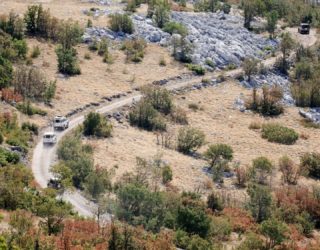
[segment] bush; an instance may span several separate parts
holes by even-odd
[[[300,159],[300,167],[305,171],[308,176],[318,179],[320,179],[320,154],[318,153],[305,153]]]
[[[163,167],[162,170],[162,183],[165,184],[166,184],[171,181],[173,176],[171,167],[168,165],[167,165]]]
[[[251,58],[247,58],[243,61],[242,66],[243,70],[246,76],[247,76],[248,82],[251,82],[251,77],[257,73],[258,73],[258,60]]]
[[[317,79],[313,79],[309,80],[296,82],[291,85],[291,92],[297,106],[304,107],[319,107],[320,105],[320,90],[319,85],[320,85]]]
[[[277,116],[283,113],[283,107],[280,102],[283,96],[283,94],[282,90],[278,87],[263,87],[262,90],[262,96],[258,95],[257,91],[258,90],[254,88],[253,90],[251,99],[247,101],[245,105],[247,109],[249,109],[261,114],[265,116]]]
[[[99,138],[102,137],[110,137],[112,132],[112,126],[103,116],[98,113],[90,112],[85,118],[84,122],[83,123],[83,132],[85,136],[95,136]]]
[[[47,99],[46,96],[46,92],[51,85],[56,83],[51,82],[47,82],[44,75],[39,69],[32,67],[22,66],[18,66],[14,74],[13,86],[14,86],[16,92],[20,94],[26,99],[31,99],[35,100],[40,101]]]
[[[207,200],[207,207],[213,211],[213,212],[218,211],[222,211],[223,209],[223,203],[221,199],[216,193],[212,192],[212,193],[208,195]]]
[[[178,151],[179,151],[185,154],[188,154],[195,151],[203,145],[205,141],[205,136],[203,132],[197,129],[190,127],[184,127],[179,130],[178,136],[177,147]]]
[[[119,14],[118,13],[110,15],[110,29],[115,32],[122,32],[126,33],[131,34],[134,32],[134,28],[132,20],[129,15],[125,14]]]
[[[300,169],[288,156],[284,156],[279,159],[279,169],[282,174],[282,179],[285,183],[289,184],[293,184],[293,185],[297,184],[298,179],[300,175]]]
[[[188,30],[187,29],[183,24],[176,22],[167,22],[163,28],[163,32],[164,31],[171,34],[178,34],[182,36],[186,36],[188,34]]]
[[[0,135],[0,144],[2,144],[4,140],[4,138],[1,132]]]
[[[79,65],[78,66],[77,51],[73,48],[67,49],[60,45],[60,46],[57,47],[56,52],[58,59],[58,69],[60,73],[70,75],[76,75],[81,74],[81,71]]]
[[[143,61],[145,49],[147,46],[146,42],[142,39],[132,39],[134,40],[129,40],[125,41],[122,47],[123,50],[125,50],[127,60],[130,61],[135,62],[137,63]]]
[[[12,65],[10,61],[2,57],[0,53],[0,90],[7,87],[11,85],[12,80],[13,76],[13,70]]]
[[[187,125],[188,123],[187,113],[182,109],[178,107],[175,107],[171,113],[171,117],[174,122],[182,125]]]
[[[133,110],[131,110],[129,114],[129,118],[130,124],[148,130],[158,130],[162,131],[166,130],[166,125],[164,120],[150,102],[146,100],[142,100],[135,106]]]
[[[47,112],[38,108],[34,107],[29,103],[31,102],[25,102],[27,103],[22,103],[17,105],[16,108],[24,114],[31,116],[36,114],[42,116],[48,115],[47,114]]]
[[[34,46],[31,52],[31,58],[35,58],[39,57],[39,56],[41,53],[40,48],[38,46]]]
[[[36,135],[38,135],[38,126],[36,124],[28,122],[24,122],[21,127],[23,129],[21,130],[26,130],[31,132]]]
[[[274,142],[282,144],[291,145],[295,143],[298,140],[299,136],[297,132],[296,132],[292,129],[280,125],[278,124],[270,123],[268,124],[264,124],[262,127],[262,138],[266,139],[270,142]]]
[[[5,149],[1,148],[0,149],[0,165],[1,167],[6,166],[10,164],[17,164],[20,160],[19,154],[13,153]]]
[[[250,169],[249,173],[250,179],[254,182],[261,184],[266,184],[267,181],[269,176],[271,176],[272,172],[274,168],[273,164],[272,164],[268,158],[264,157],[257,157],[259,158],[255,158],[252,162],[252,166]]]
[[[225,162],[226,163],[232,160],[233,158],[233,152],[232,148],[228,145],[224,144],[213,144],[212,146],[211,144],[204,154],[205,159],[209,162],[210,168],[214,167],[217,163]]]
[[[205,75],[205,68],[204,68],[201,66],[200,65],[188,64],[187,66],[189,70],[190,70],[194,72],[198,75]]]
[[[162,113],[166,115],[170,114],[174,111],[174,107],[173,103],[172,96],[169,91],[163,88],[159,87],[147,87],[142,90],[144,97],[144,99],[148,101],[152,104],[153,108]]]

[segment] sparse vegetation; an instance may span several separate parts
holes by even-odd
[[[142,39],[132,39],[134,40],[129,40],[125,41],[122,47],[122,48],[125,52],[127,60],[127,61],[131,61],[137,63],[141,62],[143,60],[146,46],[147,46],[146,42]]]
[[[258,93],[256,88],[255,87],[252,91],[252,96],[246,103],[246,108],[252,110],[261,114],[265,116],[277,116],[283,113],[284,110],[282,105],[280,102],[283,96],[283,94],[282,90],[278,87],[263,87],[262,89],[262,93],[261,97]]]

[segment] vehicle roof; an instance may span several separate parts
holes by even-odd
[[[46,132],[45,131],[44,136],[47,135],[55,135],[55,133],[53,132]]]

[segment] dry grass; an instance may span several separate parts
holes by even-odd
[[[130,90],[141,85],[148,84],[155,80],[159,80],[168,77],[175,76],[187,70],[178,63],[173,60],[166,49],[150,43],[146,49],[145,57],[142,63],[137,64],[131,63],[126,63],[124,52],[115,49],[110,51],[114,59],[113,64],[109,65],[102,62],[103,58],[99,56],[95,53],[89,52],[87,46],[83,44],[77,46],[78,56],[80,60],[80,64],[82,75],[66,78],[57,73],[57,61],[55,51],[55,45],[40,42],[34,39],[29,39],[28,43],[31,47],[37,45],[41,51],[39,58],[33,60],[34,65],[40,67],[44,72],[49,80],[57,80],[57,92],[56,99],[53,101],[55,112],[65,114],[73,108],[98,100],[102,97]],[[158,63],[162,56],[167,62],[167,67],[160,67]],[[89,53],[91,60],[85,60],[84,56]]]
[[[252,113],[243,113],[233,107],[234,101],[242,92],[245,96],[250,95],[251,91],[241,87],[235,83],[229,82],[217,87],[194,91],[181,96],[176,97],[176,104],[187,111],[189,103],[198,103],[205,108],[196,112],[189,110],[188,115],[190,125],[200,129],[205,132],[208,144],[213,143],[225,143],[231,145],[234,150],[234,160],[239,161],[242,166],[250,165],[253,159],[259,156],[265,156],[271,159],[273,163],[277,166],[279,158],[284,155],[288,155],[294,162],[299,163],[299,156],[306,152],[314,151],[319,152],[319,147],[320,135],[317,129],[310,128],[306,128],[299,122],[301,118],[298,113],[298,109],[293,107],[287,108],[284,115],[277,118],[270,119],[264,118]],[[173,170],[173,184],[181,190],[196,190],[201,186],[211,186],[206,184],[209,177],[203,172],[202,167],[206,164],[204,161],[195,159],[172,150],[164,149],[157,145],[156,137],[153,133],[147,132],[133,128],[128,125],[117,125],[114,132],[114,137],[109,140],[94,142],[96,146],[95,155],[96,163],[101,166],[110,168],[114,165],[118,165],[116,177],[121,176],[124,172],[133,170],[135,165],[135,157],[140,156],[150,159],[156,154],[160,152],[163,154],[163,159],[169,163]],[[261,138],[260,134],[248,127],[254,122],[260,124],[271,120],[295,129],[300,134],[308,135],[308,140],[302,139],[298,140],[296,144],[288,146],[269,142]],[[280,174],[277,170],[272,178],[273,185],[280,185]],[[230,179],[225,181],[225,186],[229,188],[233,189],[232,184],[234,182]],[[178,126],[171,125],[171,129],[177,134]],[[304,183],[314,183],[314,181],[303,179]],[[207,144],[198,151],[204,152],[207,146]],[[243,195],[243,192],[234,190],[234,192]]]

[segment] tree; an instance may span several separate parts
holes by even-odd
[[[213,144],[212,146],[211,144],[204,154],[205,159],[209,162],[210,166],[210,168],[214,167],[218,162],[226,162],[226,163],[232,160],[233,158],[233,152],[232,148],[228,145],[224,144]]]
[[[154,22],[159,28],[163,28],[165,25],[165,24],[169,22],[170,18],[170,8],[168,2],[165,0],[163,0],[159,2],[158,3],[154,8],[154,12],[152,17]]]
[[[16,69],[14,74],[13,85],[15,89],[16,92],[20,94],[25,98],[40,101],[44,100],[45,93],[47,89],[52,83],[52,82],[48,83],[43,73],[38,69],[37,68],[20,65]]]
[[[36,198],[34,206],[34,213],[38,216],[42,218],[40,225],[44,227],[48,234],[51,235],[57,233],[61,230],[63,225],[63,221],[66,216],[70,214],[71,210],[71,205],[67,204],[60,199],[56,200],[56,193],[51,190],[45,190],[45,194],[41,194]]]
[[[177,145],[178,151],[179,151],[185,154],[188,154],[195,151],[203,145],[205,141],[205,136],[203,132],[195,128],[189,127],[184,127],[179,130],[178,137]]]
[[[271,175],[274,168],[273,164],[272,164],[268,158],[264,157],[258,157],[252,161],[252,166],[250,170],[250,179],[255,182],[261,184],[266,184],[266,182],[269,176]]]
[[[266,245],[267,249],[273,249],[275,246],[280,244],[287,239],[286,233],[288,230],[287,225],[275,218],[271,218],[267,220],[266,220],[261,223],[261,231],[263,235],[267,238],[267,243]]]
[[[59,72],[64,74],[71,75],[81,74],[80,68],[78,64],[77,53],[76,49],[72,47],[80,42],[83,31],[77,22],[68,21],[61,23],[58,35],[58,40],[60,44],[57,48],[56,52],[58,59],[58,68]]]
[[[103,194],[106,190],[110,190],[112,186],[111,183],[110,177],[110,173],[106,170],[101,169],[97,169],[97,170],[91,172],[86,178],[85,183],[85,187],[88,192],[92,197],[93,199],[98,200],[98,199],[102,193]]]
[[[295,44],[294,40],[293,39],[290,34],[290,33],[287,32],[282,35],[282,39],[280,45],[280,50],[282,54],[282,56],[281,61],[279,66],[281,71],[284,73],[287,73],[288,68],[288,64],[287,59],[291,50],[294,48]]]
[[[190,204],[186,203],[188,204],[183,205],[178,208],[177,215],[177,223],[179,228],[191,234],[197,234],[202,237],[206,237],[208,235],[210,228],[210,219],[206,213],[203,207]]]
[[[271,40],[273,37],[274,39],[274,33],[276,28],[278,17],[278,12],[274,10],[273,10],[268,14],[267,15],[267,26],[266,28],[270,35]]]
[[[58,59],[58,69],[60,73],[70,75],[76,75],[81,74],[81,71],[78,64],[77,53],[77,52],[74,48],[68,49],[63,48],[63,46],[59,45],[56,50],[56,54]]]
[[[255,0],[245,0],[241,3],[243,4],[244,18],[244,27],[248,29],[251,29],[251,22],[256,14],[256,5]]]
[[[209,162],[210,166],[210,170],[212,170],[213,176],[213,180],[216,181],[222,181],[223,173],[227,167],[228,163],[232,160],[233,156],[233,152],[232,148],[228,145],[224,144],[213,144],[215,145],[210,145],[206,152],[204,154],[205,159]]]
[[[249,83],[251,83],[251,76],[257,73],[258,71],[258,60],[257,60],[253,58],[247,58],[243,61],[242,66],[243,70],[245,74],[247,77]]]
[[[247,205],[247,207],[250,211],[252,215],[257,222],[260,222],[268,218],[270,214],[271,205],[272,201],[272,198],[270,190],[268,187],[257,184],[251,184],[248,188],[247,192],[248,192],[250,199]]]

